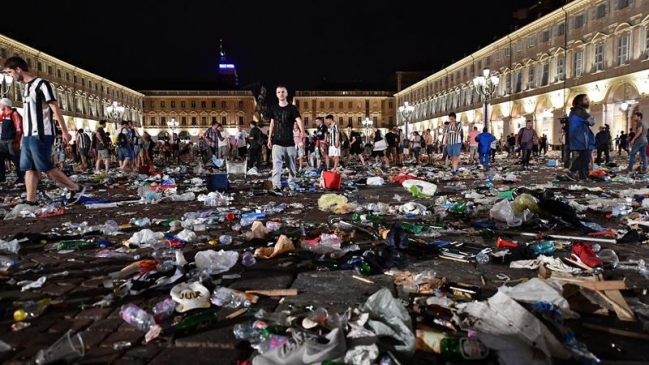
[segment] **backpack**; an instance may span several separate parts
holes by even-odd
[[[128,143],[126,134],[122,132],[121,131],[118,135],[117,140],[117,145],[120,147],[128,147]]]
[[[86,148],[90,148],[91,143],[91,139],[90,138],[86,133],[82,133],[81,137],[82,139],[83,144],[85,147]]]

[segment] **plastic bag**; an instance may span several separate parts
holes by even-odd
[[[517,227],[522,225],[523,219],[517,216],[511,206],[509,201],[505,200],[501,200],[501,201],[495,204],[490,210],[490,217],[494,219],[499,221],[506,222],[508,226],[513,227]]]

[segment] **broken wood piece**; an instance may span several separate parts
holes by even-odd
[[[569,258],[565,257],[563,259],[568,262],[574,265],[579,267],[579,268],[583,269],[587,272],[589,272],[589,273],[593,271],[593,268],[590,267],[579,261],[573,260]]]
[[[632,310],[631,310],[619,291],[615,290],[608,290],[603,292],[599,291],[593,291],[602,298],[608,303],[612,306],[617,315],[620,320],[629,321],[635,321],[635,317]]]
[[[361,277],[360,277],[356,275],[352,275],[352,279],[353,278],[360,281],[370,284],[375,284],[375,282],[371,280]]]
[[[572,284],[581,287],[596,291],[621,290],[627,289],[626,283],[620,280],[602,281],[597,281],[581,280],[577,278],[557,278],[551,277],[550,279],[555,280],[563,284]]]
[[[649,335],[630,331],[617,329],[588,323],[583,323],[582,325],[583,327],[608,333],[622,336],[630,338],[640,339],[645,341],[649,340]]]
[[[247,309],[243,308],[241,308],[236,311],[225,317],[226,319],[230,319],[235,318],[239,316],[247,311]]]
[[[459,262],[470,263],[470,261],[468,260],[456,258],[442,255],[440,255],[439,258],[441,258],[445,259]]]
[[[270,290],[249,290],[245,291],[245,293],[250,294],[254,294],[267,296],[271,297],[288,296],[294,296],[298,294],[298,290],[296,289],[272,289]]]

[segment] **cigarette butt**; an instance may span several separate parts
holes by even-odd
[[[483,285],[486,285],[486,280],[484,276],[482,275],[481,274],[480,278]]]
[[[375,282],[365,278],[354,275],[351,277],[353,278],[360,281],[370,284],[375,284]]]

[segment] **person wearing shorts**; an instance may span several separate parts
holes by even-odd
[[[332,170],[335,171],[338,169],[341,152],[341,134],[338,125],[334,123],[334,119],[333,115],[327,115],[325,119],[328,129],[328,150],[327,171],[329,168],[329,161],[333,160],[334,164]]]
[[[297,122],[294,122],[293,131],[293,137],[297,153],[298,171],[302,171],[304,162],[305,152],[305,147],[303,142],[302,135]]]
[[[456,114],[452,111],[448,116],[449,120],[445,124],[443,136],[444,143],[447,145],[446,149],[448,157],[451,159],[452,170],[454,175],[458,174],[459,157],[461,152],[463,134],[461,122],[456,120]]]

